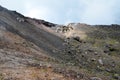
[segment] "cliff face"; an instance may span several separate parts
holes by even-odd
[[[0,80],[8,79],[13,80],[67,80],[107,80],[114,79],[119,80],[120,78],[120,57],[120,26],[118,25],[90,25],[79,23],[71,23],[67,25],[60,25],[48,22],[43,20],[35,19],[27,17],[24,16],[15,11],[11,11],[6,9],[1,6],[0,7]]]

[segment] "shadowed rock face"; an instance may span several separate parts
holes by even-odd
[[[63,40],[57,36],[46,31],[37,27],[33,24],[30,23],[26,20],[29,18],[26,18],[16,12],[11,12],[7,13],[6,11],[1,11],[0,13],[0,17],[1,25],[3,25],[7,30],[20,36],[31,42],[32,42],[38,46],[45,51],[52,54],[54,52],[51,52],[55,49],[60,49],[64,48],[63,44],[62,46]],[[41,23],[37,24],[41,26],[39,27],[46,26],[44,27],[54,26],[55,24],[50,23],[40,20],[42,21],[36,20]],[[24,19],[24,21],[23,22],[19,22],[18,18],[19,16],[19,19]],[[36,21],[34,18],[33,21]],[[49,25],[46,25],[47,24]]]
[[[0,11],[4,10],[5,8],[4,9],[1,5],[0,7]]]
[[[0,7],[0,80],[8,79],[23,80],[27,79],[32,80],[45,80],[49,79],[54,80],[94,80],[92,79],[99,80],[108,80],[112,79],[119,80],[120,76],[120,57],[120,35],[120,26],[118,25],[90,25],[79,23],[71,23],[66,26],[64,25],[60,25],[52,23],[42,20],[26,17],[15,11],[11,11],[6,9],[1,6]]]

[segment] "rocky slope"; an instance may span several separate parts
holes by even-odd
[[[19,12],[9,10],[0,6],[0,80],[120,80],[120,29],[120,25],[90,25],[79,23],[71,23],[67,25],[60,25],[52,23],[42,20],[26,17],[18,13]]]

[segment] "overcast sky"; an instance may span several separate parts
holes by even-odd
[[[52,22],[60,24],[65,24],[71,22],[78,22],[90,24],[120,24],[120,0],[0,0],[0,5],[7,8],[11,10],[16,10],[16,11],[21,13],[26,16],[32,17],[40,19],[43,19]]]

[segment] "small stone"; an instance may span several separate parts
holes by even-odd
[[[77,41],[81,42],[83,41],[81,41],[79,36],[74,37],[72,38]]]
[[[105,68],[101,66],[97,66],[97,68],[101,71],[105,70],[103,69]]]
[[[112,64],[112,67],[115,67],[115,64]]]
[[[96,59],[95,58],[91,58],[91,61],[96,61]]]
[[[114,76],[112,76],[116,79],[120,80],[120,75],[118,74],[114,74]]]
[[[48,68],[52,68],[52,65],[50,64],[47,65]]]
[[[83,79],[84,75],[85,74],[77,74],[76,78],[77,76],[77,79]]]
[[[40,63],[39,66],[42,67],[44,65]]]
[[[85,54],[88,54],[88,52],[85,52]]]
[[[101,78],[95,77],[91,77],[90,80],[103,80]]]
[[[20,22],[24,22],[25,20],[23,18],[17,17],[16,19]]]
[[[67,77],[70,77],[70,74],[66,74]]]
[[[59,78],[54,77],[49,80],[62,80]]]
[[[50,74],[45,74],[45,77],[48,77],[49,75]]]
[[[85,57],[83,54],[80,56]]]
[[[87,50],[90,52],[94,52],[94,50],[90,49]]]
[[[108,68],[106,68],[106,71],[108,72],[112,71]]]
[[[53,50],[53,53],[57,52],[55,51],[57,50]]]
[[[98,55],[98,53],[96,52],[93,53],[96,55]]]
[[[98,61],[102,66],[103,64],[103,63],[102,59],[99,59]]]

